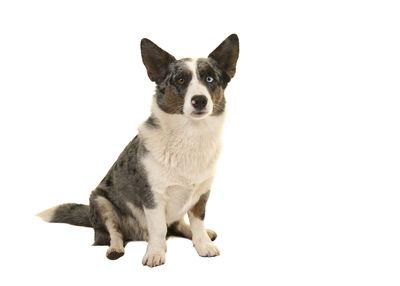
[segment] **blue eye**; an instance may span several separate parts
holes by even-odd
[[[206,79],[207,82],[209,83],[213,82],[214,79],[210,76],[207,76]]]

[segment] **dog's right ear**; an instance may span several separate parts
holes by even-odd
[[[142,59],[145,66],[147,70],[148,75],[151,81],[153,81],[157,83],[161,81],[167,73],[169,64],[175,61],[175,58],[148,39],[145,38],[141,40],[141,49]]]

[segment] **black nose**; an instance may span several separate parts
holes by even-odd
[[[191,102],[193,107],[197,110],[202,110],[207,104],[207,97],[203,95],[196,95],[192,97]]]

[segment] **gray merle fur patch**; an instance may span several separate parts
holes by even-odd
[[[144,207],[153,209],[156,205],[149,185],[144,167],[140,161],[143,156],[147,152],[139,136],[136,136],[128,145],[121,154],[102,181],[92,193],[90,197],[90,220],[93,227],[99,234],[105,231],[105,227],[100,214],[101,210],[98,209],[96,198],[102,196],[111,202],[116,212],[120,213],[119,217],[124,217],[120,214],[125,214],[131,216],[129,219],[134,222],[136,220],[126,203],[131,203],[141,211]],[[141,232],[139,224],[137,224],[136,232]],[[128,232],[129,230],[124,231],[122,228],[121,232]]]

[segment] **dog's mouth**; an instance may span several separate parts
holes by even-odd
[[[193,118],[197,119],[201,119],[207,116],[208,114],[208,112],[204,110],[200,111],[194,111],[189,115]]]

